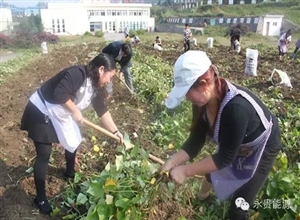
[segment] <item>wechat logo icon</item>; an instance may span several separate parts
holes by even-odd
[[[244,211],[248,211],[250,207],[249,203],[245,201],[245,199],[241,197],[239,197],[235,200],[235,204],[237,208],[240,208]]]

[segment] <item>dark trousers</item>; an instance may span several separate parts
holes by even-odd
[[[184,43],[184,50],[185,52],[189,50],[190,50],[190,40],[185,40]]]
[[[52,150],[52,144],[50,143],[46,143],[34,142],[35,147],[36,151],[36,158],[34,166],[34,181],[35,181],[37,197],[38,201],[42,201],[47,199],[46,194],[45,185],[45,181],[48,170],[48,165]],[[66,168],[66,173],[68,176],[72,176],[76,173],[75,172],[74,168],[75,164],[76,150],[74,153],[68,152],[70,151],[65,150]]]
[[[263,167],[263,165],[259,164],[256,172],[252,178],[245,184],[236,191],[233,195],[230,201],[230,206],[228,212],[228,216],[229,220],[250,220],[249,211],[244,211],[240,208],[237,208],[235,204],[235,200],[240,197],[244,198],[246,202],[248,202],[252,206],[256,196],[266,182],[269,174],[275,162],[278,152],[276,151],[269,155],[264,154],[261,160],[265,160],[265,164],[267,164],[267,166]],[[210,175],[206,175],[206,177],[207,181],[211,183]]]
[[[296,46],[296,47],[292,55],[291,54],[291,59],[295,59],[296,56],[299,49],[300,48]]]
[[[121,66],[121,72],[123,73],[126,85],[132,90],[133,93],[135,90],[134,86],[133,85],[133,78],[131,72],[131,67],[125,66]],[[113,91],[113,84],[112,79],[106,86],[106,90],[109,95],[112,95]]]

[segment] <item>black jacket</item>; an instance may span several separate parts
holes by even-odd
[[[240,37],[241,33],[241,30],[239,28],[235,28],[230,31],[230,36],[233,37]]]
[[[66,103],[70,99],[75,102],[76,96],[78,89],[82,86],[84,82],[87,77],[87,71],[86,67],[82,65],[76,66],[71,66],[64,69],[44,83],[41,87],[41,92],[44,99],[48,102],[52,104],[61,104]],[[108,111],[108,110],[104,102],[104,99],[101,93],[97,93],[97,94],[91,101],[92,106],[98,114],[99,117],[102,117],[103,114]]]
[[[102,51],[102,52],[110,55],[114,58],[116,58],[118,56],[123,44],[126,44],[122,41],[114,41],[105,47]],[[121,66],[121,67],[125,66],[130,67],[132,66],[131,60],[133,53],[132,53],[125,57],[122,57],[120,61],[115,61],[118,62]]]

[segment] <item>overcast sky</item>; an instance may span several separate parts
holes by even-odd
[[[37,1],[20,0],[0,0],[0,2],[6,3],[13,4],[18,7],[22,7],[35,6],[37,3]]]
[[[47,0],[38,0],[40,1],[36,0],[0,0],[0,2],[9,3],[9,4],[13,4],[18,7],[25,7],[32,6],[36,6],[38,2],[47,2]],[[48,0],[48,2],[76,2],[76,0]]]

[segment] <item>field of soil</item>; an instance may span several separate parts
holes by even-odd
[[[25,106],[30,96],[35,90],[39,86],[50,77],[51,77],[67,66],[86,63],[89,58],[89,54],[102,46],[98,44],[90,44],[92,45],[67,46],[60,49],[56,50],[29,64],[16,73],[14,78],[1,85],[0,118],[0,155],[2,159],[0,163],[0,219],[37,219],[42,220],[47,218],[38,214],[31,204],[33,197],[35,193],[32,175],[27,175],[25,171],[34,163],[34,147],[31,141],[27,139],[27,134],[19,130],[20,120]],[[49,166],[49,172],[47,186],[47,193],[50,198],[57,194],[66,183],[62,180],[62,175],[64,167],[64,156],[59,149],[54,152],[55,165]],[[118,83],[115,87],[116,100],[119,98],[118,93],[126,95],[126,92],[120,93],[118,90]],[[126,113],[119,116],[127,117]]]
[[[31,204],[35,192],[32,175],[25,172],[34,163],[34,148],[32,142],[27,138],[26,133],[19,130],[21,116],[28,99],[35,89],[43,82],[57,73],[62,69],[68,66],[76,64],[85,64],[89,58],[88,55],[102,46],[98,44],[87,44],[89,45],[66,46],[56,50],[30,63],[19,71],[15,73],[15,76],[1,85],[0,94],[1,98],[0,103],[0,202],[0,219],[7,220],[35,219],[40,220],[51,219],[38,214],[33,208]],[[140,115],[138,109],[141,107],[137,101],[131,99],[125,87],[114,78],[114,102],[108,101],[108,105],[110,109],[116,124],[123,124],[123,129],[130,133],[137,132],[145,121]],[[261,83],[252,85],[253,87],[258,88],[268,93],[268,88],[271,84],[267,80],[274,68],[277,68],[288,72],[294,89],[291,91],[285,88],[284,99],[291,100],[299,100],[300,77],[299,73],[300,65],[299,61],[295,61],[287,60],[279,63],[277,54],[275,53],[267,53],[259,57],[259,78]],[[220,46],[207,52],[211,57],[212,61],[216,63],[219,68],[220,73],[227,72],[226,77],[238,83],[244,76],[242,70],[244,69],[245,61],[245,53],[244,49],[240,55],[233,56],[227,47]],[[64,156],[59,148],[53,154],[54,161],[49,167],[47,182],[47,193],[50,198],[58,194],[66,184],[62,177],[64,166]],[[151,46],[143,45],[137,46],[145,55],[149,54],[159,56],[167,62],[173,63],[181,52],[175,49],[181,47],[174,43],[168,43],[166,47],[175,48],[168,51],[153,51]],[[94,168],[101,170],[106,161],[101,164],[94,164]],[[89,151],[89,147],[83,143],[80,151]],[[147,140],[144,140],[145,148],[151,147]],[[129,110],[124,105],[130,105],[136,107]],[[172,213],[174,210],[161,210],[165,213]],[[109,158],[113,156],[113,151],[107,153]],[[156,148],[152,152],[158,152]],[[200,45],[198,49],[204,48]],[[165,158],[161,155],[156,155],[163,158]],[[79,159],[83,160],[79,155]]]

